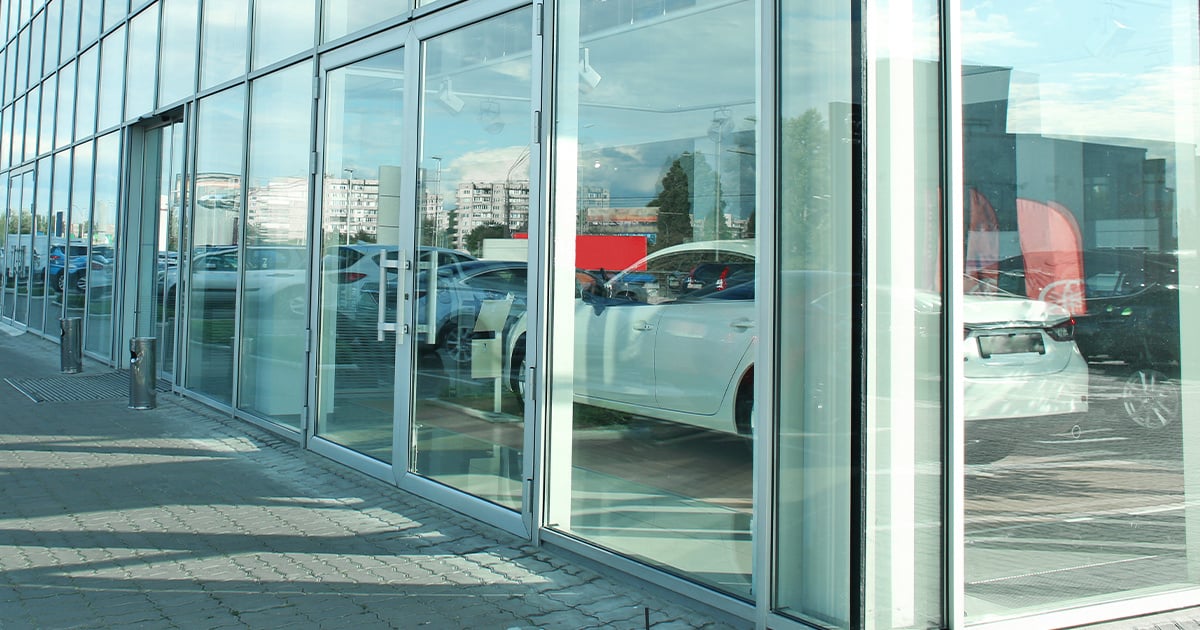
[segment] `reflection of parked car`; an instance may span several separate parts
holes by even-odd
[[[1180,357],[1180,341],[1178,263],[1174,254],[1134,250],[1091,250],[1084,253],[1087,314],[1077,318],[1077,339],[1080,349],[1089,360],[1117,360],[1136,366],[1176,366]]]
[[[715,263],[701,263],[691,270],[684,280],[683,291],[690,291],[712,286],[719,290],[739,284],[743,278],[752,278],[754,273],[754,262],[717,262]]]
[[[1145,428],[1157,428],[1177,423],[1180,409],[1179,369],[1180,337],[1178,255],[1172,252],[1114,248],[1085,250],[1083,254],[1086,313],[1076,316],[1076,342],[1084,357],[1111,376],[1115,374],[1121,384],[1119,388],[1092,393],[1097,398],[1118,399],[1130,421]],[[1001,287],[1014,291],[1024,291],[1024,274],[1051,272],[1027,269],[1023,258],[1019,256],[1001,262],[1000,268]]]
[[[755,244],[753,239],[735,239],[716,241],[696,241],[667,247],[654,252],[615,275],[605,283],[607,296],[643,302],[654,302],[673,299],[690,289],[700,288],[706,280],[713,281],[727,268],[752,269],[754,264]],[[706,278],[710,274],[715,274],[713,278]],[[696,286],[688,287],[689,281]]]
[[[719,431],[748,435],[752,429],[754,348],[759,334],[753,277],[742,275],[740,283],[721,288],[715,283],[672,300],[650,303],[583,294],[575,303],[574,401],[636,415],[662,419]],[[1070,314],[1057,305],[1015,297],[968,295],[963,297],[966,334],[963,357],[966,383],[965,412],[973,431],[1002,426],[1002,421],[1087,411],[1088,366],[1073,342]],[[524,396],[526,322],[523,316],[512,328],[506,362],[509,388]],[[827,292],[791,311],[790,317],[803,318],[806,313],[841,312],[830,308],[831,300],[849,300],[849,293]],[[940,301],[935,293],[921,293],[915,301],[933,330],[940,320]],[[988,444],[991,457],[1003,455],[1005,445]],[[827,318],[836,326],[849,318]]]
[[[231,314],[235,303],[240,269],[244,267],[246,272],[242,288],[243,294],[257,301],[260,309],[269,309],[279,305],[294,316],[305,315],[308,299],[306,265],[308,255],[306,248],[290,246],[247,246],[242,261],[236,246],[221,248],[211,248],[194,256],[190,264],[192,294],[203,302],[195,302],[193,306],[207,312],[216,309],[226,309]],[[165,294],[167,304],[173,304],[176,297],[179,274],[179,266],[171,266],[164,269],[160,288]]]
[[[59,243],[50,245],[47,268],[50,286],[60,293],[64,291],[66,286],[71,286],[73,291],[85,292],[90,284],[94,290],[111,287],[114,249],[107,245],[92,245],[91,258],[89,263],[88,245],[84,243],[72,243],[68,245]]]
[[[336,286],[338,312],[351,312],[355,310],[363,289],[371,286],[378,287],[381,257],[386,252],[387,260],[397,260],[399,250],[396,245],[360,244],[340,245],[327,249],[323,263],[323,272],[330,286]],[[434,247],[421,247],[419,258],[420,263],[433,263],[438,266],[475,260],[470,254],[456,250]],[[396,269],[387,269],[389,279],[394,280]]]
[[[464,365],[470,361],[471,340],[477,315],[483,300],[502,300],[511,295],[514,301],[510,318],[524,311],[527,291],[527,266],[526,262],[469,260],[461,263],[443,265],[434,269],[435,282],[429,282],[430,270],[419,271],[416,278],[415,305],[419,329],[415,336],[419,341],[446,355],[453,362]],[[355,316],[346,333],[364,338],[375,338],[379,313],[379,298],[378,285],[368,283],[362,287],[362,299],[357,302]],[[396,322],[396,278],[391,275],[387,281],[387,301],[384,315],[388,322]],[[432,328],[429,324],[431,306],[434,311]]]

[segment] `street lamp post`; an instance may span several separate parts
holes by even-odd
[[[714,205],[713,216],[713,240],[720,240],[720,224],[723,219],[721,209],[721,169],[723,141],[724,135],[730,131],[733,125],[731,111],[727,108],[722,107],[714,112],[713,118],[708,133],[709,138],[715,143],[716,152],[715,157]]]

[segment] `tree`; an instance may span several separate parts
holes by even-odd
[[[657,237],[653,249],[656,250],[690,241],[692,236],[692,194],[688,176],[681,161],[683,157],[673,160],[662,180],[662,188],[656,197],[647,205],[658,208],[657,225]]]
[[[465,238],[465,246],[467,250],[474,255],[479,256],[481,252],[483,240],[487,238],[507,238],[509,234],[506,226],[502,224],[494,222],[488,222],[474,228],[469,232]]]
[[[833,224],[830,216],[832,184],[830,180],[829,127],[817,109],[809,109],[796,118],[784,119],[781,150],[783,180],[781,184],[781,225],[785,246],[782,252],[785,268],[804,268],[827,260],[833,237],[830,231]]]

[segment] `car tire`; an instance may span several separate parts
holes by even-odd
[[[755,402],[754,397],[753,374],[752,370],[744,376],[738,388],[734,404],[734,412],[736,432],[740,435],[749,437],[753,435]]]
[[[1180,411],[1180,391],[1178,383],[1169,378],[1165,373],[1153,368],[1139,368],[1126,378],[1123,384],[1121,397],[1122,405],[1129,419],[1137,426],[1149,430],[1158,430],[1173,424],[1178,420]]]
[[[52,285],[55,290],[60,293],[65,292],[65,281],[64,283],[65,273],[59,273],[53,277],[52,281]]]
[[[469,365],[471,360],[471,338],[474,328],[474,323],[464,324],[454,321],[444,326],[438,337],[437,347],[440,352],[456,365],[463,366]]]
[[[523,335],[515,344],[511,361],[510,385],[509,389],[520,408],[524,409],[527,369],[525,343],[525,339]]]

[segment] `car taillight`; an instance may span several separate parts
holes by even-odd
[[[723,290],[726,288],[727,278],[729,273],[729,269],[726,265],[722,270],[716,282],[716,290]]]
[[[1060,323],[1052,327],[1045,329],[1047,334],[1054,340],[1061,342],[1074,340],[1074,332],[1075,320],[1071,318]]]
[[[344,284],[352,283],[365,278],[367,274],[358,272],[342,272],[338,274],[338,282]]]

